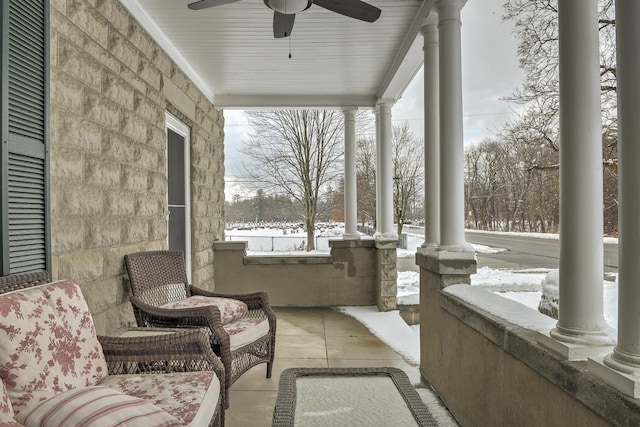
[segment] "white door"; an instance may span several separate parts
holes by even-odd
[[[168,220],[168,249],[173,250],[180,250],[184,252],[188,279],[191,281],[191,238],[190,215],[190,140],[190,128],[170,114],[166,113],[167,148],[168,206],[169,211]]]

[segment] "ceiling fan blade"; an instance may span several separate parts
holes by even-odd
[[[380,9],[365,2],[360,0],[313,0],[314,4],[326,9],[345,16],[368,22],[375,22],[379,17],[381,13]]]
[[[194,10],[199,10],[211,7],[225,5],[225,4],[234,3],[240,0],[201,0],[188,4],[188,8]]]
[[[274,38],[282,38],[289,37],[292,31],[295,19],[295,14],[283,14],[274,10],[273,26]]]

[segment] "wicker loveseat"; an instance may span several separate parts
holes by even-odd
[[[125,255],[125,264],[132,290],[131,300],[138,326],[169,327],[206,327],[209,332],[213,350],[221,359],[225,368],[227,393],[227,407],[229,395],[228,389],[242,374],[254,366],[263,363],[267,364],[266,377],[271,378],[275,350],[276,328],[276,316],[270,306],[267,293],[263,291],[247,294],[224,294],[207,291],[189,284],[182,251],[171,251],[161,250],[136,253]],[[243,310],[237,309],[240,304]],[[214,303],[209,301],[218,300]]]
[[[97,337],[87,304],[78,285],[69,280],[40,284],[45,273],[0,277],[0,305],[0,425],[68,426],[81,425],[104,426],[118,425],[139,426],[220,426],[224,424],[224,368],[211,350],[207,333],[204,329],[175,330],[170,332],[145,330],[144,336],[118,337]]]

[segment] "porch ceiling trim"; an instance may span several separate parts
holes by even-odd
[[[380,53],[379,62],[390,64],[373,80],[369,80],[370,92],[341,92],[328,91],[322,94],[312,90],[314,83],[310,81],[310,93],[306,94],[300,89],[287,93],[271,93],[260,91],[253,93],[246,91],[239,93],[220,91],[215,75],[187,59],[175,42],[185,40],[172,40],[162,23],[175,27],[179,21],[170,22],[171,18],[159,15],[155,9],[156,5],[161,8],[162,2],[146,2],[139,0],[119,0],[119,1],[192,81],[197,87],[216,107],[226,109],[287,108],[340,108],[346,106],[354,106],[360,108],[373,108],[379,102],[396,102],[419,70],[423,63],[423,43],[420,29],[424,20],[433,7],[435,0],[415,0],[416,9],[410,16],[405,15],[402,26],[393,27],[399,43],[392,55]],[[392,3],[388,10],[390,22],[397,22],[398,13],[403,13],[401,8],[396,9]],[[364,50],[377,49],[376,40],[359,41]],[[316,17],[304,25],[322,25],[321,17]],[[318,61],[309,61],[308,67],[318,67]],[[349,63],[344,62],[344,67],[353,67],[353,59],[349,58]],[[260,75],[254,75],[257,82],[265,78]],[[154,19],[160,16],[166,20],[160,23]],[[253,0],[246,0],[249,9]],[[232,8],[223,12],[229,14],[233,13]],[[413,2],[404,1],[405,11],[408,4]],[[361,77],[372,79],[372,74]],[[245,70],[237,70],[247,76]],[[390,31],[387,25],[383,30]],[[264,37],[263,33],[255,37]],[[266,90],[269,83],[265,81]]]
[[[204,95],[212,102],[214,97],[213,91],[200,75],[183,56],[169,38],[149,16],[137,0],[118,0],[132,15],[149,34],[165,51],[169,56],[187,75]]]
[[[423,48],[424,44],[420,31],[424,21],[433,7],[435,0],[424,0],[411,25],[406,34],[401,46],[378,91],[377,96],[378,100],[385,100],[389,99],[397,101],[423,64],[424,60]]]

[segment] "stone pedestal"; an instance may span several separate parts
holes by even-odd
[[[397,249],[400,242],[396,239],[377,239],[375,242],[377,253],[376,257],[377,267],[376,299],[378,307],[380,311],[389,311],[397,309]]]
[[[474,252],[458,252],[440,251],[428,248],[419,248],[416,254],[416,263],[420,268],[420,319],[421,323],[420,332],[421,360],[420,368],[423,376],[433,384],[438,384],[442,381],[446,381],[447,372],[442,372],[443,357],[455,357],[455,355],[444,356],[440,350],[442,346],[441,342],[446,338],[446,331],[441,330],[439,317],[442,311],[440,307],[440,291],[449,285],[460,284],[470,284],[470,275],[476,273],[477,265]]]

